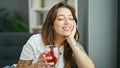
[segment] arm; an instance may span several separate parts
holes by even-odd
[[[36,62],[38,63],[32,64],[32,60],[19,60],[17,65],[16,68],[46,68],[46,65],[53,66],[55,64],[53,62],[47,63],[46,62],[47,60],[51,60],[53,58],[51,57],[45,57],[44,54],[46,53],[42,53],[39,57],[38,61]]]
[[[74,55],[78,68],[95,68],[94,64],[90,57],[78,46],[77,47],[78,43],[77,45],[76,41],[72,41],[70,44],[71,47],[73,51]]]
[[[35,57],[36,55],[35,49],[37,49],[37,48],[33,48],[36,47],[37,45],[36,45],[36,42],[38,42],[39,41],[39,39],[36,39],[36,37],[39,37],[37,35],[34,35],[27,41],[27,43],[23,46],[22,52],[21,51],[20,60],[18,62],[17,66],[16,66],[17,68],[45,68],[46,65],[45,61],[47,61],[47,60],[51,60],[52,58],[51,57],[46,57],[44,56],[45,55],[45,53],[40,53],[40,55],[39,56],[37,56],[37,58]],[[50,63],[47,63],[47,65],[54,65]],[[37,41],[35,42],[35,40]],[[38,40],[38,41],[37,40]]]
[[[79,68],[95,68],[94,63],[93,62],[87,54],[78,46],[77,47],[77,43],[74,38],[74,37],[76,30],[76,24],[75,22],[73,29],[74,30],[72,30],[70,35],[66,37],[66,39],[73,51],[75,59],[76,59],[76,63],[78,67]]]
[[[19,60],[17,65],[16,68],[35,68],[33,64],[32,65],[32,60]]]

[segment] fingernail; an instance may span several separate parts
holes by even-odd
[[[49,57],[49,59],[52,59],[52,57]]]
[[[45,55],[42,56],[45,57]]]

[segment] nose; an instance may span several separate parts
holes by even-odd
[[[66,17],[64,23],[67,24],[71,23],[69,22],[71,21],[67,18]]]

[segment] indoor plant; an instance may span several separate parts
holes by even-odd
[[[14,11],[10,12],[6,12],[5,8],[1,8],[0,11],[0,32],[28,32],[29,31],[29,27],[27,23],[21,18],[18,12]]]

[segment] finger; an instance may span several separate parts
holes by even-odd
[[[45,64],[52,66],[54,65],[54,62],[48,62]]]
[[[45,59],[45,53],[44,53],[40,54],[40,55],[38,59],[38,61],[44,61]]]
[[[73,28],[70,35],[66,37],[67,42],[70,43],[73,41],[74,41],[74,37],[76,32],[76,23],[74,23]]]
[[[39,62],[44,62],[50,60],[52,60],[52,57],[40,57],[38,61]]]
[[[37,62],[34,66],[34,68],[46,68],[46,65],[41,63],[40,61],[39,63]]]
[[[37,67],[40,68],[46,68],[46,62],[40,61],[37,62]]]
[[[54,62],[47,62],[46,65],[47,66],[53,67],[55,65]]]
[[[68,40],[74,38],[74,37],[76,30],[76,23],[74,23],[72,30],[70,35],[66,37]]]
[[[47,61],[52,60],[53,57],[46,57],[46,65],[52,67],[50,66],[54,66],[54,62],[49,62]]]
[[[40,54],[39,59],[41,57],[45,57],[45,53],[41,53],[43,54]]]
[[[49,56],[49,57],[44,58],[47,60],[52,60],[53,57]]]
[[[37,64],[41,66],[42,64],[42,66],[45,65],[46,65],[46,63],[41,61],[40,60]]]
[[[40,57],[38,61],[38,64],[41,65],[46,65],[47,61],[51,60],[53,58],[51,57],[43,57],[45,58]]]

